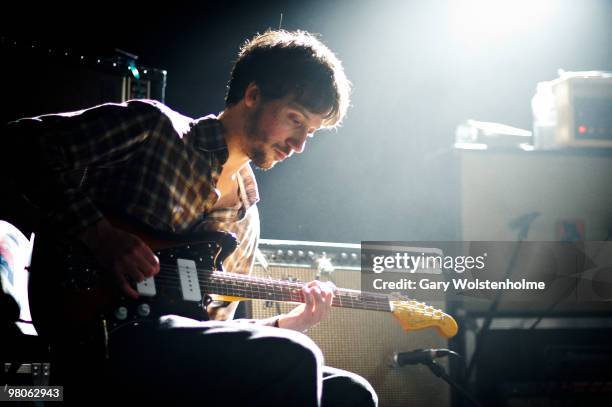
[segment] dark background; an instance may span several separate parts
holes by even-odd
[[[460,190],[451,148],[457,124],[467,119],[495,121],[526,129],[532,129],[531,99],[538,81],[554,79],[558,70],[612,70],[612,2],[603,0],[508,2],[517,8],[510,13],[502,7],[484,6],[494,16],[470,12],[471,1],[284,1],[260,2],[232,1],[202,1],[184,6],[175,2],[159,5],[131,2],[42,7],[19,3],[2,11],[2,32],[22,40],[34,40],[91,55],[108,55],[116,47],[139,56],[138,64],[168,70],[166,103],[176,110],[194,117],[221,111],[231,63],[244,40],[271,27],[278,28],[281,12],[283,29],[302,29],[321,34],[322,40],[340,57],[354,86],[352,105],[343,127],[336,132],[323,132],[308,142],[307,151],[268,172],[258,172],[261,196],[262,238],[324,241],[357,242],[364,240],[448,240],[461,239],[458,207]]]

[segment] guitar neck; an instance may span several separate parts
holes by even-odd
[[[268,279],[233,273],[215,271],[207,274],[204,278],[199,278],[202,291],[221,295],[232,296],[250,299],[260,299],[274,301],[301,303],[305,302],[301,288],[303,284],[295,282]],[[386,295],[347,289],[337,288],[335,294],[332,305],[338,307],[391,312],[389,299]]]

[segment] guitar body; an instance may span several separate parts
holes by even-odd
[[[111,273],[100,269],[88,249],[77,240],[66,239],[51,233],[37,234],[30,272],[29,296],[32,319],[39,334],[52,342],[69,340],[81,343],[101,341],[103,337],[124,326],[157,319],[160,315],[175,314],[199,320],[209,319],[204,309],[209,293],[200,293],[200,299],[193,295],[186,300],[176,268],[177,259],[188,259],[197,268],[195,280],[206,278],[206,274],[198,270],[221,270],[223,261],[235,248],[236,242],[232,235],[221,232],[213,232],[195,235],[188,238],[144,230],[136,226],[124,223],[119,227],[136,235],[148,244],[160,260],[160,273],[148,281],[148,286],[135,301],[121,294]],[[112,221],[115,226],[120,222]]]

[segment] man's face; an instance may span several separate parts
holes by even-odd
[[[307,138],[312,136],[316,130],[320,128],[323,120],[323,115],[310,112],[300,105],[294,102],[287,97],[282,99],[263,101],[256,106],[246,121],[244,132],[246,136],[243,145],[244,152],[258,168],[265,170],[272,168],[275,164],[289,157],[294,153],[301,153],[304,149]]]

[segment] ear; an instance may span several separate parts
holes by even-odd
[[[261,91],[257,85],[253,80],[247,87],[244,94],[244,102],[247,107],[251,108],[256,106],[260,102],[261,98]]]

